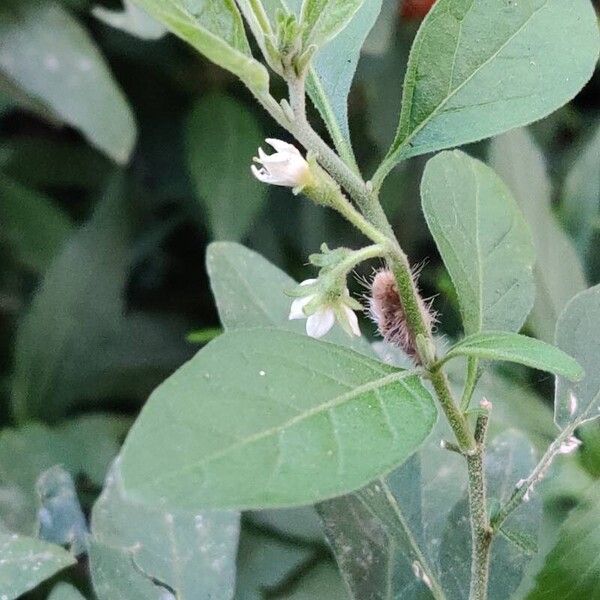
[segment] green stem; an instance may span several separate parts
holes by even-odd
[[[467,457],[475,452],[475,441],[466,418],[456,405],[452,395],[446,374],[441,370],[433,370],[429,375],[437,396],[439,402],[453,431],[462,453]]]
[[[361,211],[362,215],[345,198],[338,209],[346,218],[377,244],[384,243],[391,244],[387,260],[396,280],[399,295],[411,333],[416,338],[419,334],[432,342],[432,334],[423,312],[423,303],[413,277],[408,259],[394,236],[392,228],[378,199],[377,190],[391,166],[391,162],[382,166],[377,172],[374,185],[368,185],[320,138],[307,121],[306,115],[304,78],[292,78],[288,80],[290,103],[295,120],[287,127],[307,149],[315,153],[321,165],[349,194]],[[487,515],[485,475],[484,470],[485,432],[487,428],[487,415],[479,417],[474,435],[465,415],[454,400],[447,377],[440,364],[429,368],[428,373],[440,404],[456,437],[461,453],[466,457],[469,484],[471,527],[473,534],[470,600],[486,600],[489,572],[489,556],[493,532]],[[476,370],[472,368],[467,380],[470,388],[476,384]],[[425,357],[421,359],[425,365]]]
[[[387,244],[374,244],[355,251],[346,258],[336,265],[332,272],[334,276],[345,276],[360,263],[375,258],[387,256],[388,250]]]
[[[489,417],[489,409],[485,409],[478,417],[475,432],[475,437],[477,448],[474,454],[466,456],[468,472],[468,484],[471,525],[472,550],[471,563],[471,576],[469,600],[487,600],[491,545],[493,537],[493,531],[490,525],[487,509],[487,496],[484,463],[485,440],[487,432]]]
[[[381,206],[364,181],[340,158],[314,130],[308,121],[306,115],[305,79],[301,77],[290,78],[288,84],[290,105],[294,114],[294,120],[288,128],[305,147],[316,155],[320,164],[348,193],[353,199],[364,215],[370,222],[378,226],[388,237],[393,238],[393,233]]]

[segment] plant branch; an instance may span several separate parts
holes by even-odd
[[[576,429],[580,424],[576,421],[564,429],[548,448],[541,459],[532,472],[526,479],[519,482],[510,498],[496,513],[492,518],[491,523],[494,532],[498,531],[509,516],[525,501],[533,487],[544,478],[551,464],[557,455],[561,453],[563,445],[573,436]]]
[[[388,249],[387,244],[374,244],[352,252],[349,256],[336,265],[332,272],[335,276],[340,275],[345,277],[349,272],[359,264],[367,260],[374,258],[382,257],[386,256]]]
[[[367,184],[320,138],[307,121],[304,78],[295,77],[288,80],[291,107],[294,119],[290,130],[307,149],[315,153],[321,165],[349,194],[361,211],[361,216],[348,201],[341,204],[341,213],[377,244],[381,243],[380,235],[391,245],[387,261],[394,275],[401,303],[412,335],[416,338],[421,335],[433,343],[432,334],[424,313],[422,300],[412,274],[408,258],[401,248],[372,186]],[[486,600],[489,574],[490,549],[494,531],[490,525],[487,509],[486,487],[484,465],[485,442],[488,420],[488,410],[480,414],[473,434],[466,416],[454,399],[443,366],[436,361],[419,356],[426,368],[440,404],[456,437],[460,451],[466,457],[469,485],[469,499],[472,534],[472,552],[470,600]],[[468,373],[463,402],[470,401],[477,381],[477,365],[473,364]],[[379,235],[365,227],[365,222],[374,227]]]
[[[294,120],[288,128],[305,147],[316,155],[320,164],[349,194],[367,219],[381,229],[389,238],[393,238],[393,233],[381,206],[367,185],[328,145],[316,132],[307,120],[306,109],[305,76],[289,77],[288,85],[290,105],[294,115]]]

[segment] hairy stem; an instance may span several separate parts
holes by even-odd
[[[488,409],[478,416],[475,432],[475,437],[477,448],[474,454],[466,456],[469,479],[468,491],[471,521],[472,552],[471,563],[471,576],[469,600],[486,600],[488,586],[490,555],[493,533],[490,523],[487,510],[487,495],[484,463],[485,445],[489,416]]]
[[[370,259],[384,257],[387,253],[387,246],[383,244],[375,244],[373,245],[367,246],[355,251],[345,259],[338,264],[332,272],[344,277],[359,264]]]
[[[305,77],[297,77],[289,79],[288,84],[290,103],[294,116],[294,120],[289,129],[304,146],[308,150],[315,153],[321,166],[348,192],[367,219],[372,223],[377,225],[388,237],[393,238],[393,233],[381,206],[366,184],[328,145],[315,131],[307,120],[306,111]]]

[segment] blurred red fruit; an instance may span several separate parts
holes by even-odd
[[[435,3],[436,0],[402,0],[401,7],[401,16],[406,19],[421,19],[426,16],[430,9]]]

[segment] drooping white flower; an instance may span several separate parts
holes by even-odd
[[[312,183],[312,175],[308,163],[296,147],[281,140],[269,138],[265,141],[277,151],[269,156],[260,148],[258,149],[259,157],[255,157],[254,161],[261,165],[261,168],[251,165],[251,170],[257,179],[265,183],[294,188],[295,192]]]
[[[346,288],[344,296],[334,303],[324,304],[318,307],[316,311],[307,316],[304,311],[305,307],[317,298],[317,294],[311,294],[295,299],[292,303],[289,316],[290,320],[307,318],[306,329],[307,335],[314,338],[320,338],[327,334],[333,326],[337,318],[340,325],[351,335],[360,336],[361,334],[357,317],[354,311],[345,303],[346,297],[348,302],[352,301]],[[317,279],[307,279],[299,285],[306,286],[316,283]]]

